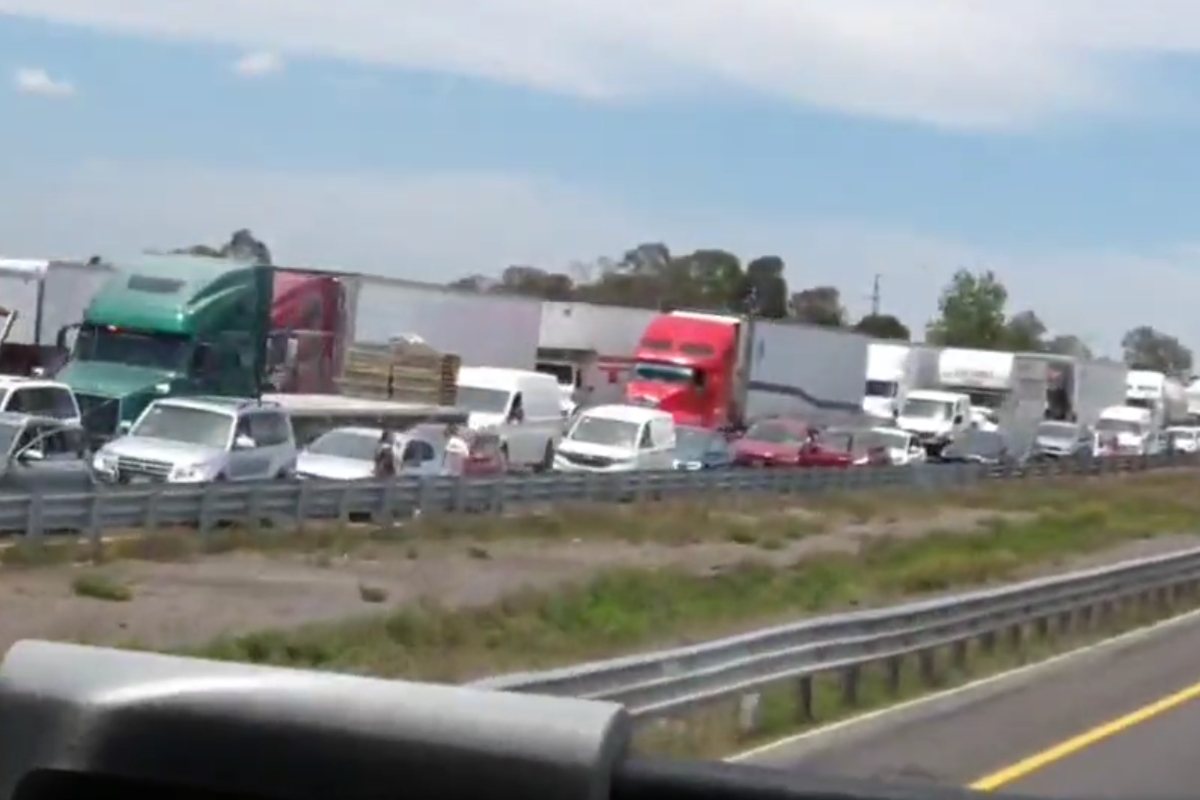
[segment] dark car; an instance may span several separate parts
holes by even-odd
[[[934,460],[943,463],[976,463],[996,465],[1017,463],[1020,459],[1012,452],[1008,439],[1002,433],[975,429],[970,429],[959,434],[956,439],[946,446]]]
[[[733,466],[733,448],[726,434],[720,431],[688,426],[676,426],[675,469],[692,471],[697,470],[724,469]]]
[[[1088,426],[1066,421],[1046,421],[1039,424],[1030,454],[1030,460],[1043,461],[1067,458],[1089,459],[1095,456],[1094,440],[1096,436]]]

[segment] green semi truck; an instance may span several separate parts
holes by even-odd
[[[123,423],[131,423],[154,398],[177,395],[257,396],[267,373],[267,342],[270,331],[274,270],[269,266],[189,255],[148,255],[118,266],[118,271],[102,287],[85,310],[68,362],[55,375],[75,390],[86,427],[95,439],[113,437]]]

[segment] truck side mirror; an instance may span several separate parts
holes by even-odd
[[[964,419],[963,415],[960,414],[955,416],[953,420],[954,424],[962,424]]]

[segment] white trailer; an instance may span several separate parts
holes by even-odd
[[[762,321],[755,321],[752,327],[752,345],[741,349],[748,359],[745,407],[749,418],[777,414],[801,414],[816,420],[861,417],[870,338],[854,332],[820,326]]]
[[[908,391],[917,387],[917,363],[921,352],[910,344],[891,341],[871,341],[868,345],[867,370],[862,408],[865,413],[875,418],[891,420],[902,406]]]
[[[1188,414],[1187,392],[1181,383],[1160,372],[1143,370],[1130,370],[1127,375],[1126,383],[1125,406],[1145,409],[1150,412],[1153,426],[1157,430],[1185,422]]]
[[[0,304],[7,312],[16,312],[6,340],[9,344],[55,346],[60,330],[80,322],[87,306],[102,285],[115,271],[110,265],[58,260],[0,259]]]
[[[340,279],[346,289],[348,330],[352,331],[351,342],[385,342],[399,335],[416,334],[436,350],[461,356],[463,366],[490,366],[532,370],[535,365],[541,319],[541,302],[536,299],[480,294],[410,281],[371,276],[341,275]]]

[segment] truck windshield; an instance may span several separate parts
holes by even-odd
[[[639,380],[669,383],[687,383],[692,382],[696,372],[694,368],[650,362],[638,362],[634,368],[635,378]]]
[[[1129,407],[1153,410],[1154,406],[1154,401],[1147,398],[1129,398],[1125,401],[1125,405]]]
[[[511,393],[506,390],[462,385],[457,386],[457,405],[470,413],[505,414],[508,410]]]
[[[86,325],[78,331],[73,357],[81,361],[97,361],[174,371],[186,368],[191,347],[191,339],[185,336],[155,332],[142,332],[115,328],[108,326]]]
[[[951,403],[941,400],[935,400],[919,398],[912,398],[906,401],[901,412],[901,416],[916,418],[933,419],[949,419],[951,412]]]
[[[636,447],[641,427],[640,423],[583,415],[568,435],[570,440],[582,443],[602,445],[632,450]]]
[[[229,445],[234,419],[231,415],[206,409],[166,404],[156,404],[147,411],[130,432],[130,436],[154,438],[224,449]]]
[[[865,388],[865,395],[871,397],[893,398],[897,395],[898,387],[898,383],[893,381],[867,380]]]

